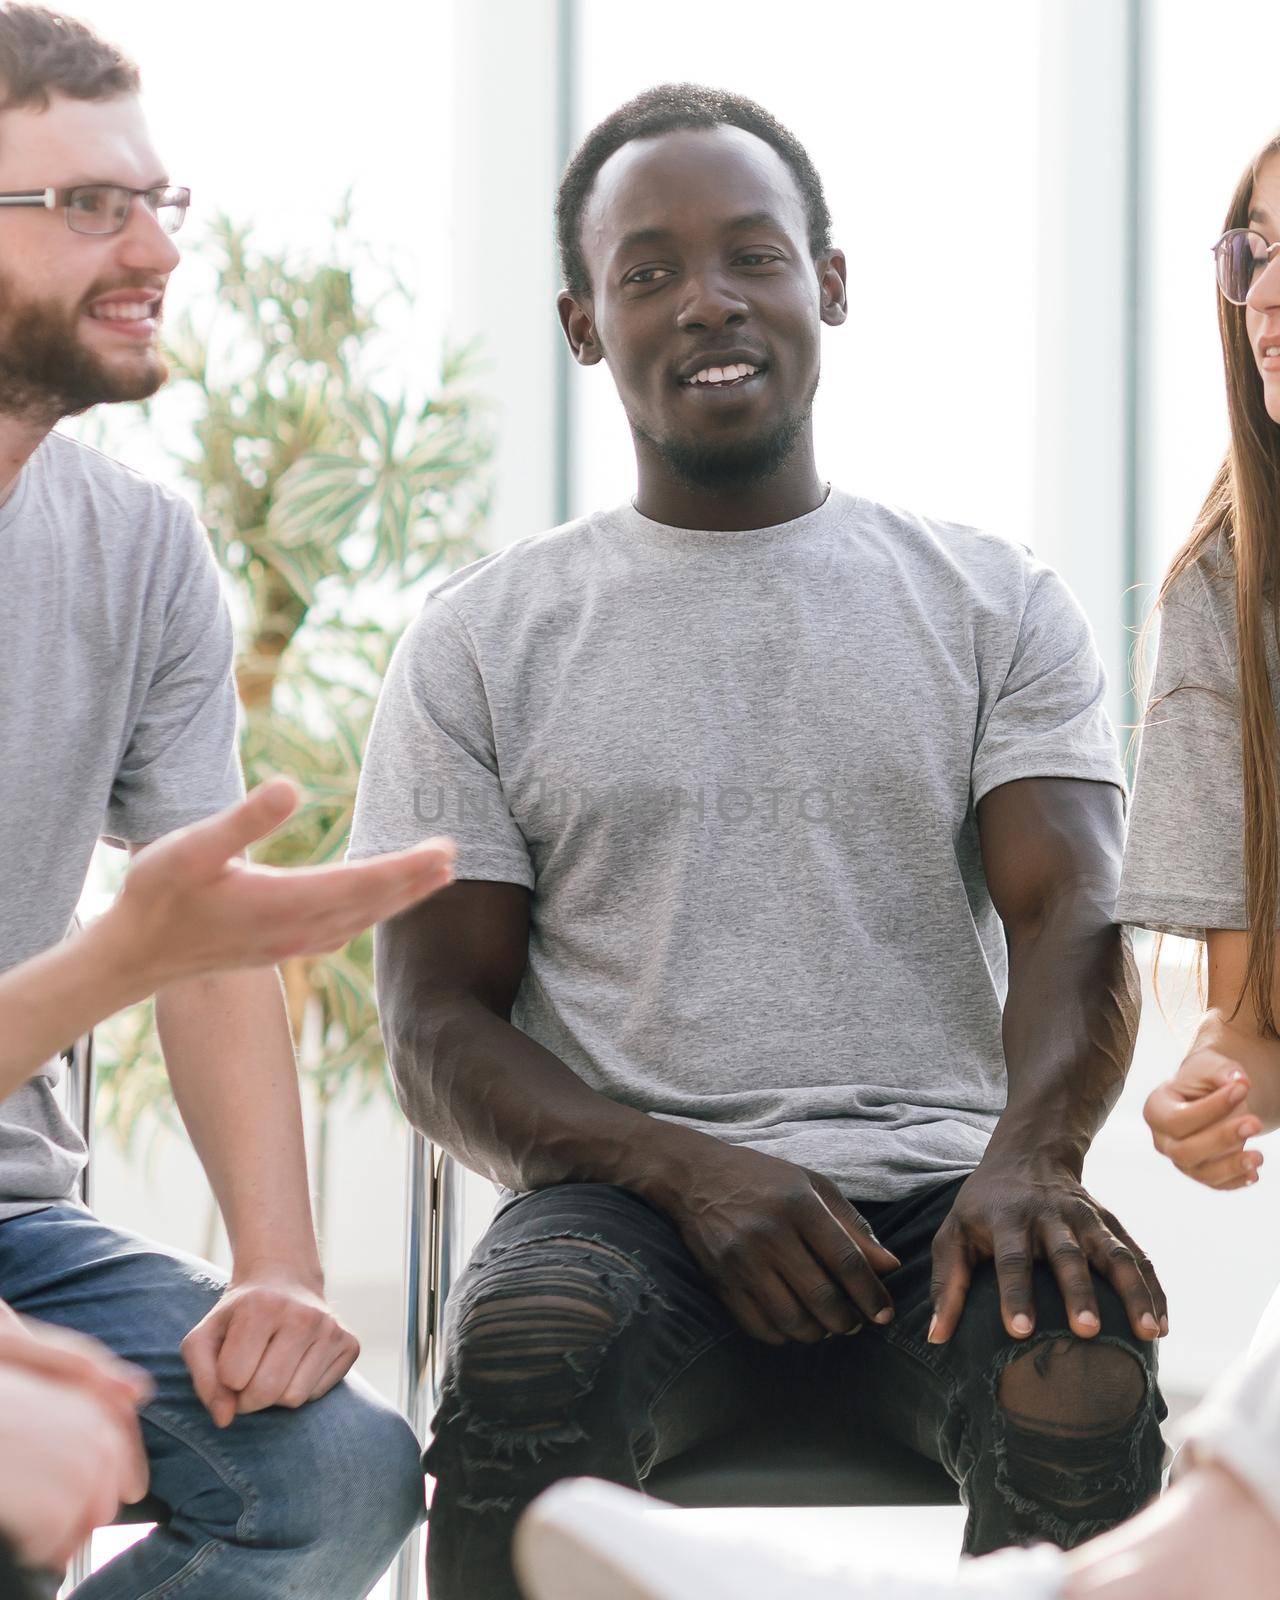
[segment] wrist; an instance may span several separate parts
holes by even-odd
[[[626,1146],[624,1168],[612,1181],[638,1195],[660,1210],[667,1212],[677,1208],[691,1192],[699,1175],[705,1178],[707,1167],[727,1147],[713,1137],[654,1118],[646,1118],[650,1126]]]
[[[987,1171],[997,1171],[1031,1179],[1041,1178],[1048,1174],[1066,1175],[1078,1182],[1082,1177],[1084,1159],[1088,1149],[1088,1141],[1059,1134],[1047,1138],[1042,1134],[1004,1132],[998,1127],[993,1135],[979,1164],[980,1168]]]
[[[324,1272],[317,1255],[304,1256],[254,1255],[234,1252],[230,1286],[240,1287],[250,1283],[287,1283],[301,1287],[322,1297],[325,1293]]]
[[[76,940],[79,959],[84,963],[83,988],[101,998],[103,1006],[113,1013],[148,997],[165,981],[167,976],[161,962],[145,948],[129,915],[123,914],[118,900],[82,930]]]

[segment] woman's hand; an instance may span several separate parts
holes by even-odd
[[[1235,1027],[1219,1012],[1210,1010],[1175,1077],[1153,1091],[1144,1105],[1144,1117],[1152,1131],[1154,1146],[1183,1173],[1209,1187],[1222,1190],[1242,1188],[1257,1182],[1264,1155],[1248,1147],[1248,1141],[1276,1124],[1263,1107],[1254,1105],[1254,1083],[1270,1088],[1275,1081],[1280,1043],[1262,1038],[1252,1029]]]

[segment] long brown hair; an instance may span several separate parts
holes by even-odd
[[[1280,426],[1267,415],[1260,377],[1246,327],[1245,309],[1218,295],[1218,317],[1224,360],[1230,431],[1229,448],[1187,540],[1175,558],[1163,582],[1157,604],[1162,604],[1175,582],[1197,562],[1211,575],[1218,546],[1229,552],[1234,570],[1244,823],[1244,854],[1248,935],[1245,988],[1264,1036],[1280,1037],[1272,1001],[1277,919],[1280,897],[1280,734],[1268,671],[1265,629],[1280,641]],[[1280,152],[1280,132],[1260,150],[1237,184],[1223,230],[1248,226],[1251,198],[1262,165]]]

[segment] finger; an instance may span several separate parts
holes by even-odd
[[[262,1410],[278,1403],[296,1368],[317,1341],[312,1331],[281,1327],[276,1330],[266,1345],[259,1363],[247,1382],[241,1386],[237,1404],[237,1412],[242,1415]],[[327,1351],[327,1341],[322,1341]]]
[[[818,1343],[825,1337],[827,1331],[811,1312],[803,1305],[786,1280],[775,1271],[764,1271],[752,1280],[750,1290],[774,1330],[787,1342]]]
[[[230,1424],[236,1413],[237,1392],[219,1378],[218,1359],[222,1344],[225,1315],[217,1307],[182,1342],[181,1351],[198,1397],[217,1427],[224,1428]]]
[[[1169,1138],[1182,1139],[1198,1133],[1229,1116],[1244,1102],[1248,1093],[1248,1083],[1238,1079],[1226,1083],[1210,1093],[1199,1097],[1192,1097],[1175,1081],[1161,1085],[1149,1095],[1144,1107],[1144,1117],[1153,1132]]]
[[[935,1238],[931,1287],[932,1317],[927,1337],[929,1343],[944,1344],[952,1337],[959,1323],[972,1280],[972,1269],[967,1246],[960,1231],[954,1228],[943,1228]]]
[[[993,1255],[998,1284],[1003,1324],[1011,1338],[1024,1339],[1034,1331],[1035,1311],[1032,1287],[1032,1256],[1030,1242],[1026,1234],[1007,1233],[995,1236]]]
[[[1252,1114],[1243,1118],[1227,1120],[1200,1134],[1172,1143],[1168,1154],[1179,1169],[1192,1175],[1197,1175],[1197,1169],[1210,1163],[1233,1157],[1238,1158],[1243,1154],[1246,1141],[1262,1133],[1262,1123]]]
[[[454,868],[457,847],[448,838],[436,837],[405,850],[366,859],[327,866],[292,869],[287,880],[298,896],[296,910],[310,914],[328,912],[337,917],[348,917],[385,906],[414,893],[420,884]]]
[[[1246,1187],[1257,1181],[1258,1172],[1265,1159],[1260,1151],[1252,1150],[1224,1158],[1217,1162],[1207,1163],[1187,1175],[1212,1188],[1223,1188],[1237,1185]]]
[[[129,1417],[150,1398],[154,1388],[147,1373],[119,1359],[98,1342],[76,1332],[22,1319],[14,1326],[0,1326],[0,1359],[35,1373],[87,1388]]]
[[[1089,1262],[1098,1275],[1110,1283],[1123,1304],[1133,1332],[1140,1340],[1152,1341],[1160,1336],[1160,1310],[1153,1297],[1150,1285],[1127,1241],[1117,1236],[1108,1228],[1099,1222],[1080,1230],[1082,1242]]]
[[[282,1390],[279,1403],[295,1409],[313,1399],[318,1398],[340,1380],[354,1363],[359,1351],[358,1341],[344,1333],[330,1340],[317,1340],[305,1353]]]
[[[369,926],[388,920],[421,901],[438,893],[456,880],[452,861],[440,860],[417,868],[410,874],[401,874],[390,887],[366,886],[339,909],[332,910],[318,902],[317,912],[299,917],[304,924],[302,954],[325,953],[344,945]]]
[[[1111,1233],[1127,1247],[1146,1285],[1162,1336],[1169,1333],[1169,1322],[1167,1297],[1157,1272],[1147,1253],[1134,1239],[1113,1214],[1103,1209],[1100,1213],[1104,1223]]]
[[[320,868],[298,868],[271,873],[271,881],[260,886],[263,915],[276,940],[292,954],[317,954],[340,948],[368,926],[386,920],[454,882],[454,849],[450,841],[433,840],[397,856]]]
[[[113,1414],[107,1421],[111,1431],[110,1461],[102,1473],[110,1502],[104,1522],[114,1521],[120,1504],[135,1504],[144,1497],[149,1486],[150,1470],[139,1424],[136,1415],[123,1421]]]
[[[800,1223],[808,1268],[814,1257],[827,1270],[823,1275],[832,1286],[820,1292],[816,1300],[806,1296],[806,1304],[821,1321],[825,1312],[827,1331],[843,1333],[865,1320],[884,1325],[891,1321],[894,1313],[891,1295],[869,1260],[868,1251],[875,1251],[878,1259],[896,1260],[866,1232],[845,1221],[816,1196]],[[794,1288],[814,1282],[804,1263],[790,1259],[785,1275]],[[852,1207],[848,1208],[854,1219],[861,1220]]]
[[[716,1285],[718,1295],[736,1323],[748,1336],[761,1342],[776,1347],[784,1345],[787,1341],[769,1321],[753,1297],[745,1293]]]
[[[1247,1177],[1241,1176],[1231,1180],[1210,1185],[1216,1192],[1222,1193],[1252,1187],[1257,1183],[1258,1179],[1256,1175],[1251,1175]]]
[[[183,862],[199,873],[212,876],[232,858],[246,854],[250,846],[269,835],[295,811],[299,802],[299,791],[291,779],[279,776],[258,785],[244,800],[185,830],[180,848]]]
[[[1064,1221],[1056,1221],[1041,1228],[1041,1248],[1058,1285],[1072,1330],[1080,1338],[1092,1338],[1100,1331],[1101,1321],[1090,1266],[1090,1258],[1075,1231]],[[1099,1254],[1106,1254],[1100,1245]]]
[[[902,1263],[894,1253],[881,1244],[867,1220],[843,1195],[833,1183],[817,1174],[811,1174],[814,1189],[819,1199],[841,1228],[854,1239],[862,1255],[876,1274],[885,1274],[898,1270]]]
[[[319,1399],[344,1379],[354,1363],[354,1357],[345,1352],[332,1361],[313,1386],[310,1397],[311,1400]]]
[[[835,1266],[828,1268],[822,1260],[809,1255],[807,1273],[798,1271],[791,1283],[793,1291],[803,1306],[827,1334],[847,1334],[864,1323],[864,1315],[846,1291],[836,1273],[841,1270]],[[844,1247],[851,1252],[857,1248],[851,1243]]]
[[[150,1483],[150,1466],[140,1428],[135,1421],[128,1438],[128,1455],[121,1481],[120,1500],[122,1504],[134,1504],[143,1499],[148,1491]]]

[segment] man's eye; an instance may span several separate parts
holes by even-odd
[[[94,190],[81,190],[72,195],[70,202],[72,208],[79,212],[94,213],[101,211],[104,207],[106,197],[102,191]]]
[[[627,282],[638,284],[647,284],[656,281],[660,276],[669,273],[670,269],[662,267],[650,267],[637,270],[628,276]]]
[[[776,262],[781,259],[777,254],[768,252],[753,252],[738,256],[739,263],[750,265],[766,265]]]

